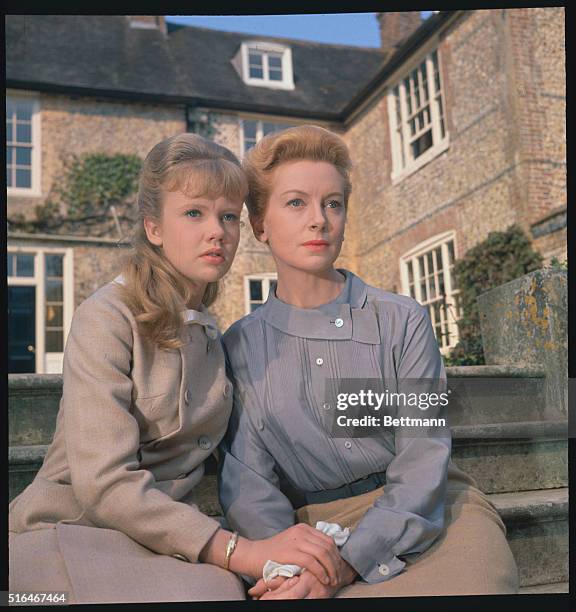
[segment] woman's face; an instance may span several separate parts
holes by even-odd
[[[340,252],[344,234],[346,215],[344,200],[344,180],[336,168],[331,163],[320,161],[298,160],[283,163],[274,170],[271,177],[271,191],[263,218],[253,224],[259,240],[268,244],[279,271],[288,268],[311,272],[321,272],[331,268]]]
[[[161,218],[159,222],[146,218],[144,222],[147,235],[151,243],[162,247],[165,256],[179,272],[195,284],[202,285],[219,280],[230,268],[239,242],[240,230],[240,217],[243,201],[228,200],[225,196],[214,199],[203,197],[190,197],[180,191],[164,193]]]

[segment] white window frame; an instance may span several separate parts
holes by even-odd
[[[454,255],[456,259],[457,247],[455,231],[449,231],[432,237],[421,243],[400,257],[400,270],[402,290],[402,294],[415,299],[420,303],[428,308],[434,330],[436,334],[433,310],[429,305],[438,301],[438,292],[436,292],[436,299],[424,304],[420,283],[420,270],[418,264],[418,258],[424,256],[429,252],[441,247],[442,257],[442,266],[447,309],[446,327],[450,337],[450,343],[446,346],[441,346],[441,340],[437,338],[440,351],[443,355],[448,354],[456,345],[459,339],[457,323],[458,317],[456,310],[456,297],[461,291],[453,287],[453,278],[449,263],[448,242],[452,241],[454,248]],[[410,261],[412,265],[414,284],[414,296],[411,296],[409,284],[408,265]],[[427,269],[427,263],[425,259],[425,271],[427,275],[431,273]]]
[[[286,125],[286,122],[278,119],[247,117],[239,117],[240,147],[239,157],[243,158],[246,152],[245,149],[244,122],[250,121],[256,123],[256,143],[264,137],[263,128],[263,123],[275,123],[283,125]],[[291,122],[290,120],[291,126],[296,126],[298,123]]]
[[[32,119],[31,123],[32,135],[31,170],[31,180],[32,184],[30,188],[14,187],[7,187],[7,196],[18,196],[37,197],[41,196],[41,123],[40,102],[37,96],[33,92],[29,92],[17,91],[19,92],[8,91],[5,99],[15,102],[32,102]]]
[[[447,124],[446,101],[444,84],[442,72],[442,59],[439,48],[435,47],[409,65],[409,70],[404,67],[403,72],[395,76],[393,83],[387,90],[387,98],[391,148],[393,169],[391,175],[392,183],[396,184],[422,167],[440,154],[449,148],[449,137]],[[408,120],[409,115],[406,99],[405,79],[410,78],[412,73],[415,69],[419,71],[422,63],[425,63],[429,105],[432,131],[432,146],[418,157],[414,159],[411,152],[410,141],[416,139],[409,134]],[[440,115],[436,102],[438,95],[435,91],[434,82],[434,71],[432,55],[435,51],[437,56],[440,84],[440,102],[443,110],[444,138],[441,134]],[[396,104],[394,90],[399,87],[401,111],[401,122],[402,142],[399,142]],[[416,115],[413,108],[412,116]]]
[[[241,46],[242,72],[242,77],[244,82],[249,85],[278,89],[293,90],[294,88],[292,55],[290,47],[283,45],[273,43],[258,41],[244,41]],[[268,58],[268,53],[281,54],[282,58],[282,81],[269,80]],[[254,50],[263,54],[263,78],[250,77],[249,70],[249,50]]]
[[[74,308],[74,256],[72,248],[65,248],[38,246],[18,246],[8,245],[7,252],[13,254],[31,254],[35,256],[34,269],[34,276],[28,277],[8,277],[8,286],[34,286],[36,291],[35,296],[35,333],[36,337],[35,356],[35,373],[62,373],[63,352],[53,352],[47,353],[45,349],[45,316],[46,304],[45,281],[45,254],[59,254],[63,256],[63,346],[65,346],[72,320]]]
[[[258,280],[262,281],[263,295],[268,296],[271,281],[277,280],[277,273],[260,273],[256,274],[244,275],[244,291],[245,301],[244,308],[245,314],[250,314],[251,310],[250,306],[252,301],[250,298],[250,280]],[[263,304],[266,300],[264,298]]]

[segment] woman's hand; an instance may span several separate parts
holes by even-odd
[[[291,578],[282,577],[279,576],[267,582],[260,578],[255,585],[249,589],[248,594],[255,599],[259,599],[268,592],[276,590],[283,586],[282,592],[289,587],[286,584]],[[340,558],[340,563],[341,567],[339,573],[341,577],[341,581],[337,584],[332,586],[337,590],[353,582],[358,575],[357,573],[344,559]],[[292,584],[293,585],[297,584],[295,580]]]
[[[336,545],[331,537],[308,525],[301,523],[288,528],[280,533],[267,539],[251,542],[251,553],[253,557],[254,577],[261,576],[264,564],[269,560],[284,564],[296,564],[312,573],[324,585],[336,585],[342,582],[342,560]]]
[[[340,587],[336,586],[322,584],[314,575],[309,572],[305,572],[300,575],[292,578],[287,579],[279,586],[275,590],[267,591],[258,599],[263,600],[286,599],[319,599],[330,598],[334,596]]]

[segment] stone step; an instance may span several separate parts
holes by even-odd
[[[563,421],[537,421],[533,422],[503,423],[452,427],[453,441],[452,459],[456,465],[475,479],[479,488],[486,493],[497,493],[559,488],[568,485],[567,423]]]
[[[536,594],[559,593],[569,593],[569,582],[560,582],[558,583],[542,584],[520,588],[519,594]]]
[[[518,565],[521,588],[549,583],[559,583],[568,581],[568,487],[548,490],[493,494],[488,496],[502,517],[507,529],[507,539]]]

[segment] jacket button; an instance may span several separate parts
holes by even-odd
[[[346,441],[344,444],[344,445],[346,449],[350,449],[352,447],[352,443],[350,441]]]
[[[179,553],[175,553],[171,556],[177,559],[182,561],[189,562],[189,559],[184,555]]]
[[[322,358],[317,358],[316,360],[316,364],[319,366],[323,365],[324,362]]]
[[[379,564],[378,568],[378,572],[383,576],[385,576],[389,575],[390,571],[388,565],[384,564]]]
[[[184,400],[187,405],[189,402],[189,391],[187,387],[185,390],[184,396]]]
[[[198,440],[198,444],[201,449],[206,450],[210,449],[212,447],[212,443],[209,437],[207,436],[201,436]]]
[[[339,318],[337,318],[334,323],[337,328],[343,327],[344,323],[343,319]]]

